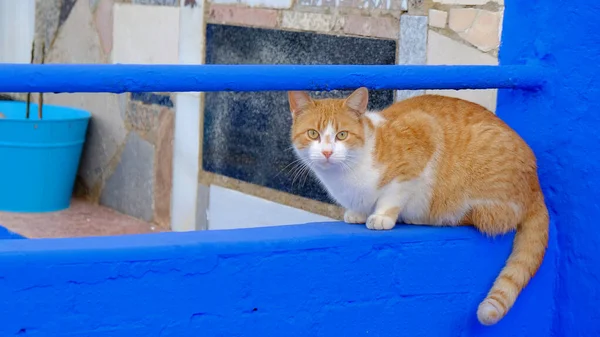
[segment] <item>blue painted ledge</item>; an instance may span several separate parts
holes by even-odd
[[[13,335],[86,337],[183,336],[436,336],[502,336],[550,336],[554,306],[553,288],[555,272],[555,252],[550,250],[540,271],[522,294],[513,310],[497,326],[483,327],[476,320],[476,308],[498,273],[511,249],[512,234],[489,240],[471,228],[435,228],[402,225],[389,232],[368,231],[364,226],[338,223],[322,223],[290,226],[222,231],[150,234],[113,237],[66,239],[10,240],[0,241],[0,337]]]
[[[0,240],[17,239],[25,239],[25,237],[19,234],[13,232],[9,230],[4,227],[0,226]]]

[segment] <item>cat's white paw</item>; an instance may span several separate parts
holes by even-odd
[[[367,217],[366,225],[368,229],[379,230],[388,230],[394,228],[396,224],[396,219],[385,215],[374,214]]]
[[[367,219],[366,215],[361,213],[355,212],[351,210],[346,210],[344,214],[344,220],[346,223],[355,224],[361,224],[365,223]]]

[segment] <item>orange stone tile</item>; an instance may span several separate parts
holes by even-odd
[[[277,26],[278,11],[270,9],[251,8],[241,7],[234,5],[227,5],[211,4],[209,11],[209,15],[208,19],[210,23],[215,23],[241,25],[263,27],[267,27],[271,28]]]
[[[399,24],[397,19],[388,17],[369,17],[357,15],[351,15],[346,18],[343,30],[346,34],[374,37],[393,39],[397,39],[399,34]]]

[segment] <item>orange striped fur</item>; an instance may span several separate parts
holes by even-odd
[[[521,291],[537,271],[543,259],[548,240],[549,217],[537,175],[536,159],[533,152],[519,135],[490,111],[479,105],[460,99],[436,95],[424,95],[396,103],[380,112],[367,111],[368,91],[361,87],[345,99],[312,100],[306,92],[288,92],[293,119],[291,138],[297,154],[313,171],[334,199],[346,209],[344,220],[350,223],[365,223],[368,228],[376,230],[392,229],[398,221],[406,223],[445,226],[471,225],[488,235],[502,234],[517,229],[512,252],[488,294],[479,306],[477,314],[479,321],[485,325],[495,324],[506,315]]]

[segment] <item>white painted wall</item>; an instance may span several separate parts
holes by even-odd
[[[31,55],[31,51],[35,30],[35,0],[0,0],[0,63],[30,63]]]
[[[246,228],[295,224],[301,224],[311,222],[319,222],[334,221],[333,219],[291,207],[283,205],[236,191],[211,184],[208,214],[208,229],[212,230],[221,229]]]

